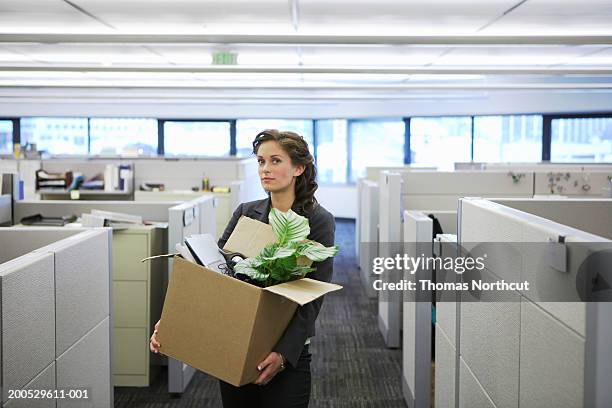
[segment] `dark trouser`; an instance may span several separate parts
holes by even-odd
[[[222,400],[224,408],[255,408],[259,407],[272,408],[308,408],[311,389],[311,378],[310,367],[311,355],[307,344],[303,349],[295,369],[288,364],[285,369],[277,374],[269,383],[263,386],[248,384],[241,387],[235,387],[222,381],[219,381]]]

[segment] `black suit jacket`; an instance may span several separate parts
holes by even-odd
[[[315,322],[323,302],[323,296],[303,306],[299,306],[283,335],[273,350],[282,354],[290,365],[295,367],[305,343],[306,339],[315,335]],[[335,225],[334,217],[319,204],[307,216],[310,227],[310,234],[307,238],[322,244],[327,247],[334,245]],[[264,199],[240,204],[234,212],[232,217],[218,243],[220,249],[224,246],[235,227],[239,219],[243,215],[269,224],[268,216],[271,204],[270,199]],[[330,282],[333,274],[333,257],[324,261],[312,264],[317,270],[308,274],[307,277],[323,281]]]

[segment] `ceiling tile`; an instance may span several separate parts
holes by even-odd
[[[608,0],[529,0],[490,26],[482,30],[482,34],[495,35],[499,34],[532,35],[612,35],[612,2]]]

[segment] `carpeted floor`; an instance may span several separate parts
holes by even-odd
[[[379,407],[383,408],[406,407],[401,392],[401,350],[387,350],[377,327],[377,302],[366,297],[361,286],[354,251],[354,221],[337,220],[336,243],[342,248],[335,258],[333,282],[344,286],[344,290],[327,295],[317,322],[317,334],[311,342],[313,383],[310,408],[342,408]],[[115,407],[165,408],[170,407],[221,407],[217,381],[202,373],[198,372],[185,392],[180,398],[171,397],[167,392],[167,376],[165,370],[149,388],[133,388],[129,387],[115,388]]]

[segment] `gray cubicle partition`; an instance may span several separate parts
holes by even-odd
[[[373,283],[375,276],[372,272],[372,262],[374,258],[378,256],[378,213],[379,201],[378,194],[378,183],[363,179],[360,180],[359,209],[360,216],[358,218],[359,222],[356,226],[356,229],[359,233],[356,239],[356,246],[359,248],[358,253],[361,281],[367,296],[371,298],[375,298],[379,295],[373,288]]]
[[[432,322],[440,321],[442,327],[454,338],[454,322],[449,317],[454,318],[455,304],[443,294],[440,302],[435,305],[435,320],[433,313],[434,291],[417,291],[418,299],[413,291],[404,291],[402,317],[403,340],[402,345],[403,364],[402,369],[402,388],[405,399],[409,407],[429,407],[431,403],[432,387],[431,364],[434,358],[432,347]],[[411,210],[404,211],[403,226],[404,254],[415,259],[422,257],[454,257],[456,250],[456,236],[452,234],[439,234],[433,239],[433,220],[428,216],[428,212]],[[402,279],[417,282],[424,279],[439,282],[449,281],[453,276],[431,268],[420,268],[415,274],[405,273]],[[441,347],[441,355],[436,354],[436,375],[445,376],[454,365],[444,354],[445,348]],[[438,329],[435,336],[436,345],[448,336]],[[436,390],[449,391],[442,382]],[[447,406],[441,400],[436,402],[436,406]],[[438,356],[441,361],[440,373],[438,373]],[[456,212],[454,216],[456,223]]]
[[[111,233],[110,229],[80,230],[27,228],[19,229],[0,229],[0,251],[1,319],[2,400],[6,407],[32,406],[30,400],[8,400],[8,389],[71,389],[87,390],[90,399],[86,403],[91,406],[108,407],[113,405],[113,393],[111,383],[111,307],[111,257]],[[55,406],[55,400],[42,399],[39,406]],[[58,406],[66,406],[68,400],[58,401]]]
[[[502,261],[500,257],[487,259],[482,279],[530,280],[534,286],[528,291],[517,291],[509,293],[495,302],[462,302],[457,309],[457,345],[458,377],[454,378],[458,406],[583,407],[609,407],[612,399],[607,373],[612,372],[612,352],[606,339],[612,332],[612,319],[609,302],[581,302],[575,283],[579,268],[589,252],[583,249],[612,250],[612,218],[593,216],[588,212],[597,207],[607,208],[607,214],[612,213],[612,200],[568,200],[560,205],[546,200],[503,200],[462,199],[460,203],[460,221],[459,242],[463,245],[476,242],[508,242],[515,249],[512,262]],[[564,237],[564,252],[554,252],[568,262],[564,272],[552,264],[549,250],[533,243],[561,242],[559,237]],[[570,282],[567,301],[551,301],[543,295],[552,287],[558,287],[563,282]],[[576,223],[572,228],[555,219],[572,219]],[[578,248],[567,243],[581,243]]]
[[[393,257],[401,251],[402,233],[402,226],[401,219],[403,210],[401,201],[395,198],[401,190],[401,176],[396,173],[382,172],[380,176],[379,189],[379,234],[378,253],[379,257],[388,258]],[[401,292],[393,291],[386,296],[379,296],[378,309],[378,325],[387,346],[391,348],[396,348],[400,346],[400,332],[402,296]],[[394,277],[383,273],[380,277],[383,284],[391,282]]]
[[[410,408],[430,408],[431,392],[431,363],[432,359],[431,344],[432,299],[423,299],[423,296],[415,297],[415,292],[403,291],[403,301],[402,376],[402,389],[404,398]],[[420,256],[431,257],[433,248],[432,236],[433,232],[433,220],[421,212],[415,211],[404,211],[403,239],[404,245],[404,253],[415,259]],[[410,275],[410,271],[405,271],[404,279],[415,282],[432,276],[432,271],[427,269],[418,270],[415,275]]]
[[[457,295],[450,293],[444,293],[436,297],[435,314],[435,347],[434,406],[438,408],[455,408],[455,381],[458,358],[456,329],[457,321],[456,317],[458,308]],[[443,259],[457,257],[457,236],[453,234],[439,234],[434,241],[434,255]],[[453,273],[448,273],[441,277],[437,270],[436,282],[458,282],[458,276]]]
[[[168,240],[168,253],[174,253],[176,243],[183,243],[185,236],[208,233],[216,237],[215,197],[211,196],[202,196],[202,197],[183,203],[173,207],[168,210],[169,233]],[[195,369],[186,364],[172,358],[168,358],[168,392],[176,394],[180,394],[185,390],[195,373]],[[170,275],[172,270],[172,260],[168,261],[168,275]]]

